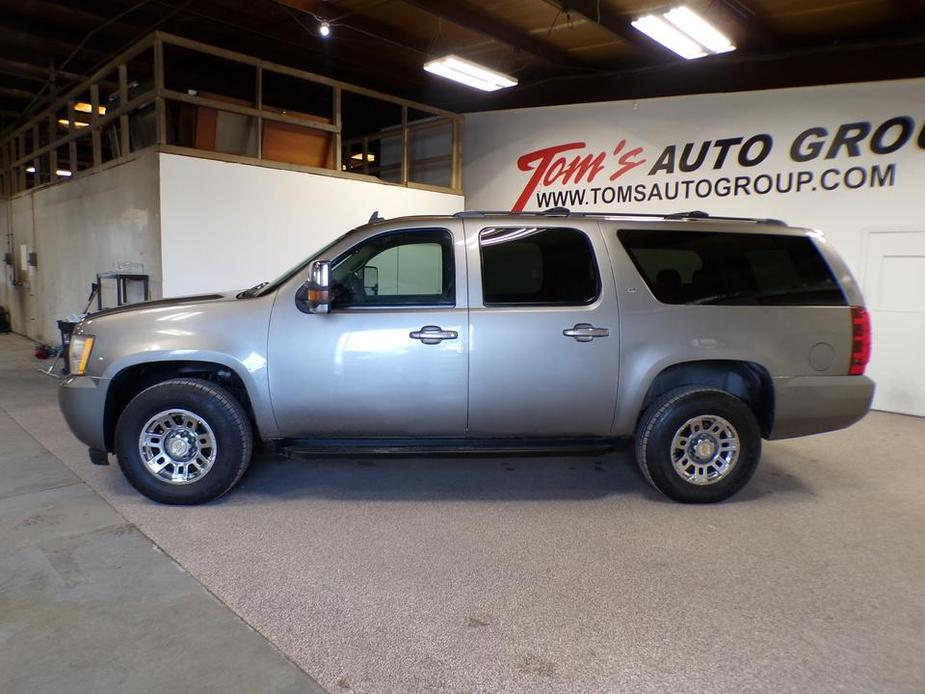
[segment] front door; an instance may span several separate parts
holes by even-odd
[[[619,322],[612,269],[596,222],[584,220],[573,226],[486,226],[470,218],[466,222],[470,276],[470,350],[469,429],[472,436],[605,436],[611,433],[616,398],[619,357]]]
[[[369,232],[364,240],[332,248],[332,305],[330,314],[303,313],[294,299],[298,281],[281,289],[271,318],[268,369],[275,414],[282,435],[289,437],[331,436],[372,437],[429,435],[462,436],[466,431],[468,348],[465,260],[455,249],[463,244],[461,224],[453,220],[454,228],[398,229]]]

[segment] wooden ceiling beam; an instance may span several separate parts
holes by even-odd
[[[574,11],[606,30],[616,37],[632,46],[638,53],[648,61],[663,62],[671,58],[678,58],[675,54],[632,27],[631,22],[625,15],[614,11],[604,4],[595,0],[570,0],[566,1],[552,0],[546,1],[564,11]]]
[[[353,13],[333,23],[335,33],[338,26],[342,26],[346,29],[378,39],[394,46],[412,50],[426,57],[427,51],[420,47],[419,39],[401,30],[382,23],[360,14]],[[331,17],[332,7],[319,7],[317,0],[272,0],[280,5],[294,10],[305,16],[314,15],[323,19],[336,19],[335,15]]]
[[[894,13],[902,23],[910,24],[914,27],[921,26],[922,20],[925,15],[925,8],[913,0],[892,0],[891,3]]]
[[[0,97],[10,99],[29,100],[34,96],[33,92],[19,88],[0,86]]]
[[[741,29],[745,36],[747,47],[767,50],[777,48],[779,43],[764,18],[742,0],[719,0],[719,10],[727,15],[735,25]]]
[[[69,5],[51,0],[30,0],[26,3],[13,0],[0,0],[0,10],[6,12],[8,17],[14,15],[40,23],[44,26],[51,23],[83,32],[94,29],[108,21],[108,17],[96,14],[83,8],[86,3],[76,3]],[[106,29],[107,33],[120,35],[124,37],[132,36],[139,29],[125,19],[107,24]]]
[[[0,46],[20,48],[34,52],[40,52],[57,56],[68,56],[78,45],[68,41],[35,34],[24,28],[16,28],[8,24],[0,27]],[[81,50],[81,54],[96,60],[100,60],[107,57],[106,53],[97,49],[84,46]]]
[[[344,31],[329,41],[306,29],[306,22],[299,22],[281,6],[288,4],[300,19],[306,17],[305,12],[311,12],[309,2],[271,0],[280,5],[280,13],[269,13],[263,7],[259,18],[249,16],[251,10],[232,12],[219,0],[197,0],[181,12],[184,17],[195,22],[196,31],[192,32],[189,27],[165,25],[165,29],[179,35],[187,35],[205,43],[238,51],[252,56],[330,76],[361,86],[375,87],[384,91],[410,98],[434,99],[436,95],[432,93],[424,94],[425,89],[430,89],[424,70],[410,69],[414,60],[408,58],[409,50],[399,52],[407,59],[400,62],[393,58],[396,50],[388,51],[364,38],[357,14],[342,22]],[[165,0],[151,0],[158,5],[169,5]],[[233,41],[229,41],[229,29],[233,29]],[[396,47],[396,42],[383,37],[389,43]],[[414,49],[423,56],[425,52]]]
[[[590,67],[566,51],[536,38],[520,29],[482,10],[466,0],[401,0],[406,3],[459,26],[481,34],[499,42],[533,55],[551,64],[573,68],[585,68]]]
[[[27,80],[42,82],[46,82],[51,80],[53,73],[55,77],[70,80],[77,80],[84,79],[84,77],[75,73],[64,71],[53,71],[49,68],[35,65],[31,63],[0,57],[0,74]]]

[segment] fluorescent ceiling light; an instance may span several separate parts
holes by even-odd
[[[74,128],[81,128],[88,127],[89,123],[74,120]],[[57,123],[68,128],[70,122],[66,119],[58,119]]]
[[[632,22],[634,27],[679,55],[688,60],[703,57],[708,54],[701,45],[658,16],[648,15]]]
[[[85,113],[92,113],[92,108],[91,104],[84,102],[78,102],[74,104],[74,110]],[[106,111],[106,107],[101,105],[97,107],[98,115],[105,115]]]
[[[55,172],[57,176],[62,177],[69,177],[73,174],[70,170],[62,169],[57,169],[56,172]]]
[[[671,10],[661,15],[646,15],[632,22],[634,27],[679,55],[688,60],[699,58],[709,55],[735,50],[735,46],[731,41],[708,22],[686,6],[682,6]]]
[[[671,24],[714,54],[735,50],[735,46],[728,38],[702,17],[686,6],[682,6],[667,12],[664,16]]]
[[[425,70],[432,73],[484,91],[494,91],[505,88],[516,86],[518,82],[516,78],[490,69],[454,55],[450,55],[442,58],[430,61],[423,66]]]
[[[36,172],[36,168],[33,166],[28,166],[25,170],[27,171],[26,172],[30,174],[34,174]]]

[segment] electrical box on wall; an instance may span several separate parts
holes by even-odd
[[[8,252],[4,254],[4,262],[7,266],[8,265],[12,266],[14,262],[12,253]]]
[[[37,252],[30,252],[27,256],[27,262],[29,266],[33,267],[37,267]]]

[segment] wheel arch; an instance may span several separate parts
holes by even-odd
[[[107,391],[104,412],[104,438],[107,450],[113,452],[115,431],[119,417],[127,404],[139,393],[151,386],[170,379],[183,377],[198,378],[209,381],[224,388],[239,402],[246,412],[258,440],[260,436],[260,428],[246,381],[236,369],[229,365],[214,361],[200,360],[172,360],[142,362],[128,365],[121,369],[111,378]]]
[[[722,390],[742,399],[752,411],[758,423],[762,437],[767,438],[772,429],[774,418],[774,395],[773,382],[768,369],[758,363],[744,360],[721,359],[678,362],[665,367],[651,378],[639,407],[637,421],[651,404],[663,394],[683,386],[702,386]]]

